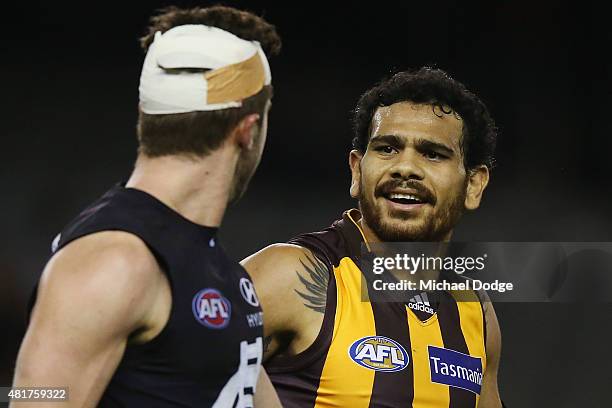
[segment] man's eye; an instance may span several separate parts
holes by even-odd
[[[395,150],[392,146],[386,145],[382,146],[380,146],[376,148],[376,151],[381,152],[387,154],[391,154],[395,152]]]
[[[444,158],[444,156],[434,151],[428,151],[424,153],[424,155],[427,159],[434,160],[439,160],[443,158]]]

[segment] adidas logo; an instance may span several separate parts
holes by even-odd
[[[407,305],[410,309],[415,310],[421,311],[433,315],[435,312],[431,306],[426,292],[422,292],[422,293],[413,297],[409,299]]]
[[[409,302],[416,303],[421,303],[427,306],[430,306],[429,300],[426,292],[422,292],[422,293],[413,297],[409,299]]]

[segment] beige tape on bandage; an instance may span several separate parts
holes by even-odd
[[[204,74],[208,86],[207,93],[207,104],[217,104],[243,100],[258,93],[263,87],[265,83],[265,70],[260,57],[257,53],[245,61],[210,71]]]
[[[155,115],[217,110],[240,107],[243,100],[258,93],[263,87],[271,83],[271,74],[267,59],[258,42],[244,40],[228,32],[215,27],[200,25],[183,25],[171,29],[164,33],[158,32],[147,53],[141,74],[139,92],[141,109],[144,113]]]

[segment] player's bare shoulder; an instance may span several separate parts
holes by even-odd
[[[128,312],[124,323],[127,331],[131,327],[138,329],[142,326],[148,326],[153,317],[161,313],[156,305],[160,296],[167,296],[170,301],[167,281],[154,256],[143,241],[135,235],[120,231],[103,231],[80,238],[68,244],[54,255],[45,268],[40,281],[33,317],[37,314],[38,304],[51,302],[55,307],[67,303],[60,299],[71,299],[76,304],[90,304],[97,299],[101,307],[114,308]]]
[[[70,243],[56,253],[46,266],[38,288],[36,302],[32,311],[29,328],[21,347],[15,374],[16,383],[27,385],[36,385],[39,378],[46,378],[50,385],[65,385],[75,369],[87,378],[88,373],[105,378],[110,378],[120,360],[126,345],[135,333],[139,336],[152,335],[154,327],[152,316],[159,311],[153,306],[159,293],[155,288],[159,286],[159,268],[154,258],[142,241],[129,233],[108,231],[88,235]],[[106,382],[100,381],[87,393],[73,393],[77,404],[90,405],[87,401],[97,398],[103,392]],[[68,359],[72,364],[65,364]]]
[[[325,310],[326,294],[330,275],[328,267],[309,250],[303,247],[292,244],[274,244],[265,248],[243,260],[242,264],[252,276],[258,291],[263,296],[277,292],[284,296],[274,296],[274,298],[280,299],[284,302],[291,298],[299,307],[308,309],[322,314]],[[286,291],[291,291],[295,296],[290,296]]]
[[[289,244],[274,244],[265,248],[243,260],[242,265],[247,269],[253,280],[265,313],[265,332],[267,338],[274,337],[279,337],[293,353],[299,352],[309,346],[316,337],[323,319],[326,305],[328,287],[330,275],[328,267],[308,249],[297,245]]]
[[[293,271],[299,268],[301,259],[311,256],[310,251],[305,248],[291,244],[273,244],[263,249],[244,259],[241,263],[249,273],[254,280],[262,282],[261,289],[258,288],[258,292],[271,292],[278,289],[286,289],[292,287],[295,283],[295,274],[288,273],[288,271]]]
[[[119,231],[104,231],[85,236],[70,243],[60,250],[51,258],[44,271],[40,282],[43,287],[51,280],[77,280],[84,284],[95,284],[97,280],[104,280],[111,284],[118,279],[123,283],[131,285],[142,285],[155,278],[158,265],[153,255],[141,239],[130,233]]]

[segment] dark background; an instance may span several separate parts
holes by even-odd
[[[349,114],[360,94],[384,76],[402,69],[430,63],[444,69],[482,97],[501,128],[496,167],[481,210],[467,216],[457,231],[456,240],[497,241],[612,241],[611,188],[610,68],[611,32],[601,10],[585,1],[570,5],[552,1],[467,3],[410,1],[344,5],[304,2],[281,5],[259,2],[225,2],[252,10],[277,25],[285,43],[282,55],[271,61],[275,91],[267,151],[245,199],[229,211],[222,227],[225,246],[237,260],[272,242],[283,241],[297,233],[325,227],[353,204],[348,195],[349,175],[347,160],[351,136]],[[2,244],[0,248],[0,386],[10,384],[18,345],[24,330],[25,301],[46,260],[51,240],[68,220],[117,181],[128,177],[135,157],[138,78],[143,56],[137,42],[154,10],[163,5],[206,5],[210,2],[127,2],[29,3],[2,10],[2,159],[1,184]],[[509,407],[608,407],[612,306],[608,304],[497,304],[504,341],[499,387]]]

